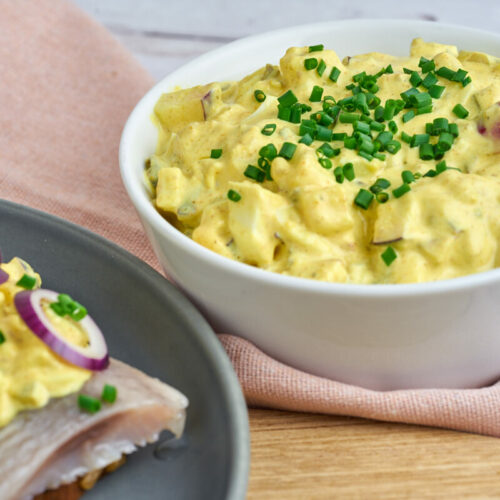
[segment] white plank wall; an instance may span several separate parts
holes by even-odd
[[[391,18],[424,19],[479,28],[500,33],[500,0],[421,0],[415,1],[395,0],[90,0],[73,0],[82,8],[100,21],[136,56],[155,78],[159,79],[191,59],[207,51],[240,37],[269,30],[311,22],[359,18]]]

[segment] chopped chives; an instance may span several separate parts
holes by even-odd
[[[388,74],[393,74],[394,72],[394,71],[391,64],[390,64],[385,68],[384,72]]]
[[[343,175],[346,176],[344,177],[350,181],[354,180],[355,176],[355,173],[353,164],[349,162],[342,166]]]
[[[409,184],[405,183],[402,184],[402,185],[392,191],[394,197],[397,198],[398,198],[411,191],[411,188]]]
[[[435,71],[438,76],[440,76],[449,80],[451,80],[455,74],[455,71],[452,70],[446,67],[442,67]]]
[[[421,57],[419,64],[420,69],[421,67],[422,73],[429,73],[429,72],[434,70],[435,68],[435,64],[433,60],[429,60],[423,57]]]
[[[411,136],[405,132],[403,131],[401,134],[401,140],[409,144],[411,141]]]
[[[389,131],[383,131],[377,135],[376,139],[381,145],[383,147],[393,139],[393,134]]]
[[[339,166],[334,169],[334,173],[333,171],[337,183],[343,183],[344,179],[343,167]]]
[[[446,162],[444,160],[439,162],[438,162],[435,169],[437,173],[441,173],[447,170]]]
[[[428,90],[429,96],[430,94],[432,98],[436,99],[440,98],[446,87],[435,84],[436,85],[431,85]]]
[[[6,340],[5,336],[1,330],[0,332],[0,345],[4,343]]]
[[[313,52],[322,51],[324,50],[324,45],[322,44],[319,44],[315,45],[309,46],[309,52]]]
[[[367,104],[369,109],[374,109],[378,106],[380,105],[381,99],[377,96],[371,93],[366,93],[366,98]]]
[[[433,120],[432,127],[433,131],[432,135],[438,135],[443,132],[448,132],[449,124],[447,119],[445,118],[437,118]]]
[[[107,384],[105,384],[101,395],[101,400],[108,403],[112,404],[116,401],[117,397],[117,388],[114,386]]]
[[[472,80],[470,76],[468,76],[462,80],[462,86],[465,87],[472,82]]]
[[[397,256],[397,255],[394,249],[390,246],[388,246],[382,254],[381,252],[381,257],[384,262],[388,267],[396,260]]]
[[[403,99],[404,103],[408,103],[410,100],[410,98],[421,93],[415,88],[413,87],[401,93],[400,94],[401,98]]]
[[[318,125],[316,131],[316,138],[317,140],[326,141],[331,141],[333,132],[332,131],[332,130],[324,126],[320,125]]]
[[[384,178],[380,178],[376,180],[375,185],[379,186],[383,189],[385,189],[391,186],[391,185],[390,181]]]
[[[284,158],[288,160],[292,159],[293,156],[297,147],[295,144],[288,142],[284,142],[279,152],[279,156]]]
[[[418,115],[430,113],[432,112],[432,104],[430,104],[419,108],[417,108],[416,113]]]
[[[422,83],[422,79],[417,71],[413,71],[411,74],[410,78],[409,80],[413,87],[416,87]]]
[[[387,202],[389,199],[389,195],[385,192],[379,192],[375,194],[375,198],[377,202],[382,204]]]
[[[291,116],[291,107],[279,106],[278,107],[278,118],[285,121],[289,121]]]
[[[374,198],[374,194],[369,191],[365,189],[361,188],[357,194],[354,200],[354,203],[358,206],[364,209],[368,209]]]
[[[410,144],[411,147],[417,147],[423,144],[428,143],[430,138],[429,134],[416,134],[412,136]]]
[[[363,133],[369,135],[371,130],[369,124],[365,122],[361,121],[356,121],[355,123],[354,121],[353,129],[356,131],[362,132]]]
[[[454,74],[451,79],[452,81],[461,82],[464,80],[467,75],[467,73],[466,71],[462,69],[458,69]]]
[[[322,95],[324,90],[322,87],[315,85],[312,90],[309,99],[312,102],[320,102],[322,98]]]
[[[372,154],[375,159],[381,160],[379,161],[384,161],[386,157],[386,155],[382,153],[376,152]]]
[[[27,274],[23,274],[23,276],[17,281],[16,286],[19,286],[25,289],[32,290],[36,283],[36,278]]]
[[[448,132],[452,134],[454,138],[458,137],[459,133],[459,129],[457,124],[455,123],[450,123],[448,128]]]
[[[395,140],[391,140],[390,142],[385,145],[385,150],[391,154],[396,154],[401,148],[401,144],[399,141]]]
[[[358,120],[359,120],[360,116],[359,114],[354,113],[350,113],[343,111],[342,111],[339,116],[339,121],[342,123],[353,123]]]
[[[410,74],[410,75],[416,70],[414,70],[404,67],[403,70],[405,74]]]
[[[217,159],[221,157],[222,153],[222,149],[213,149],[212,148],[210,157],[214,159]]]
[[[438,81],[438,80],[434,73],[428,73],[426,77],[423,79],[422,84],[425,88],[430,89],[431,86],[435,85]]]
[[[358,152],[358,156],[365,158],[368,162],[369,161],[373,160],[374,157],[370,154],[365,151],[361,151],[363,150],[359,151]]]
[[[448,132],[444,132],[440,134],[437,144],[438,149],[443,152],[448,151],[451,147],[453,143],[454,139],[453,135]]]
[[[390,99],[386,102],[384,110],[383,118],[387,121],[392,119],[395,113],[396,109],[396,101],[391,99]]]
[[[313,140],[312,136],[308,133],[307,133],[302,136],[302,137],[298,142],[303,144],[308,145],[312,144]]]
[[[459,118],[465,119],[469,114],[469,111],[463,106],[460,104],[456,104],[452,110],[455,115]]]
[[[227,193],[227,198],[232,201],[235,202],[237,202],[241,200],[241,195],[236,191],[232,189],[229,189]]]
[[[257,167],[252,165],[248,165],[244,172],[245,176],[258,182],[263,182],[265,179],[265,172]]]
[[[324,158],[319,158],[318,161],[323,168],[328,169],[332,168],[332,163],[330,159],[326,157],[322,157]]]
[[[319,76],[322,76],[326,68],[326,64],[324,60],[322,59],[319,63],[316,69],[317,72]]]
[[[423,92],[418,94],[410,96],[409,101],[409,103],[417,108],[421,108],[430,104],[432,104],[432,100],[431,96],[427,93]]]
[[[424,143],[426,144],[421,144],[419,148],[419,155],[420,159],[425,160],[429,160],[434,159],[435,155],[434,153],[434,149],[432,145],[428,143]]]
[[[328,143],[323,143],[316,151],[320,154],[322,154],[327,157],[330,158],[338,155],[337,151],[341,152],[340,151],[331,147]]]
[[[308,58],[304,60],[304,66],[306,70],[311,70],[316,68],[318,64],[318,60],[315,58]]]
[[[369,125],[371,129],[377,132],[380,132],[384,130],[385,129],[385,125],[382,123],[372,120]]]
[[[288,107],[298,102],[298,100],[294,93],[290,90],[288,90],[288,91],[278,98],[279,103],[284,107]]]
[[[261,90],[258,89],[254,91],[254,95],[255,99],[259,102],[263,102],[266,98],[266,94]]]
[[[404,170],[401,174],[402,179],[403,183],[409,184],[415,181],[415,178],[412,172],[408,170]]]
[[[344,140],[347,135],[344,131],[343,133],[333,133],[332,136],[332,140],[335,141],[344,141]]]
[[[398,132],[398,128],[396,123],[394,122],[396,121],[391,120],[388,125],[389,130],[394,134],[396,134]]]
[[[270,123],[271,124],[267,124],[262,128],[261,133],[264,135],[269,136],[271,135],[275,132],[276,128],[276,124]]]
[[[337,67],[333,67],[330,73],[329,78],[332,81],[336,83],[341,72]]]
[[[410,110],[404,114],[402,118],[403,122],[406,123],[415,117],[415,112],[412,110]]]
[[[430,169],[422,176],[425,177],[434,177],[438,175],[436,171],[431,169]]]
[[[380,106],[378,106],[377,108],[376,106],[374,113],[374,117],[377,122],[382,122],[384,119],[384,114],[385,110],[384,107]]]
[[[357,143],[356,138],[352,137],[345,137],[344,142],[344,147],[348,149],[355,149]]]
[[[269,143],[260,149],[258,154],[262,157],[272,161],[277,155],[277,150],[273,143]]]
[[[80,408],[85,411],[92,414],[97,413],[101,408],[101,403],[98,399],[82,394],[78,395],[78,403]]]

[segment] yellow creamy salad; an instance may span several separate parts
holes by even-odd
[[[78,391],[91,376],[92,372],[69,363],[56,354],[30,330],[18,312],[14,302],[15,296],[26,288],[33,289],[39,288],[41,283],[40,276],[25,262],[15,257],[10,262],[0,264],[0,269],[8,274],[8,280],[0,284],[0,428],[6,425],[22,410],[41,408],[53,397],[62,397]],[[65,317],[58,316],[50,307],[44,304],[43,309],[45,314],[54,327],[69,341],[77,345],[85,345],[85,334],[76,322]]]
[[[414,40],[407,58],[372,52],[342,59],[321,45],[288,49],[277,67],[268,65],[238,82],[214,83],[163,95],[153,109],[159,132],[157,151],[146,163],[146,173],[156,207],[174,226],[203,246],[229,258],[278,273],[333,282],[366,284],[422,282],[452,278],[495,268],[500,265],[500,59],[479,52],[459,51],[458,47]]]

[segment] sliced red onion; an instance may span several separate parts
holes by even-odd
[[[9,279],[9,274],[3,270],[1,268],[0,270],[0,284],[4,283],[5,282]]]
[[[89,345],[85,347],[76,346],[71,344],[55,329],[46,316],[42,307],[42,299],[51,302],[57,302],[59,293],[43,289],[21,291],[15,295],[14,301],[18,312],[29,328],[52,350],[70,363],[92,371],[100,371],[106,369],[109,363],[108,349],[102,332],[88,314],[79,322],[87,334],[89,339]]]

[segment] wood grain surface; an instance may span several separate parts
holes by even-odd
[[[500,439],[439,429],[371,421],[365,419],[252,409],[250,415],[252,454],[248,499],[282,500],[357,499],[452,499],[473,498],[477,499],[500,498]],[[77,500],[82,493],[78,487],[72,486],[40,496],[36,500]]]

